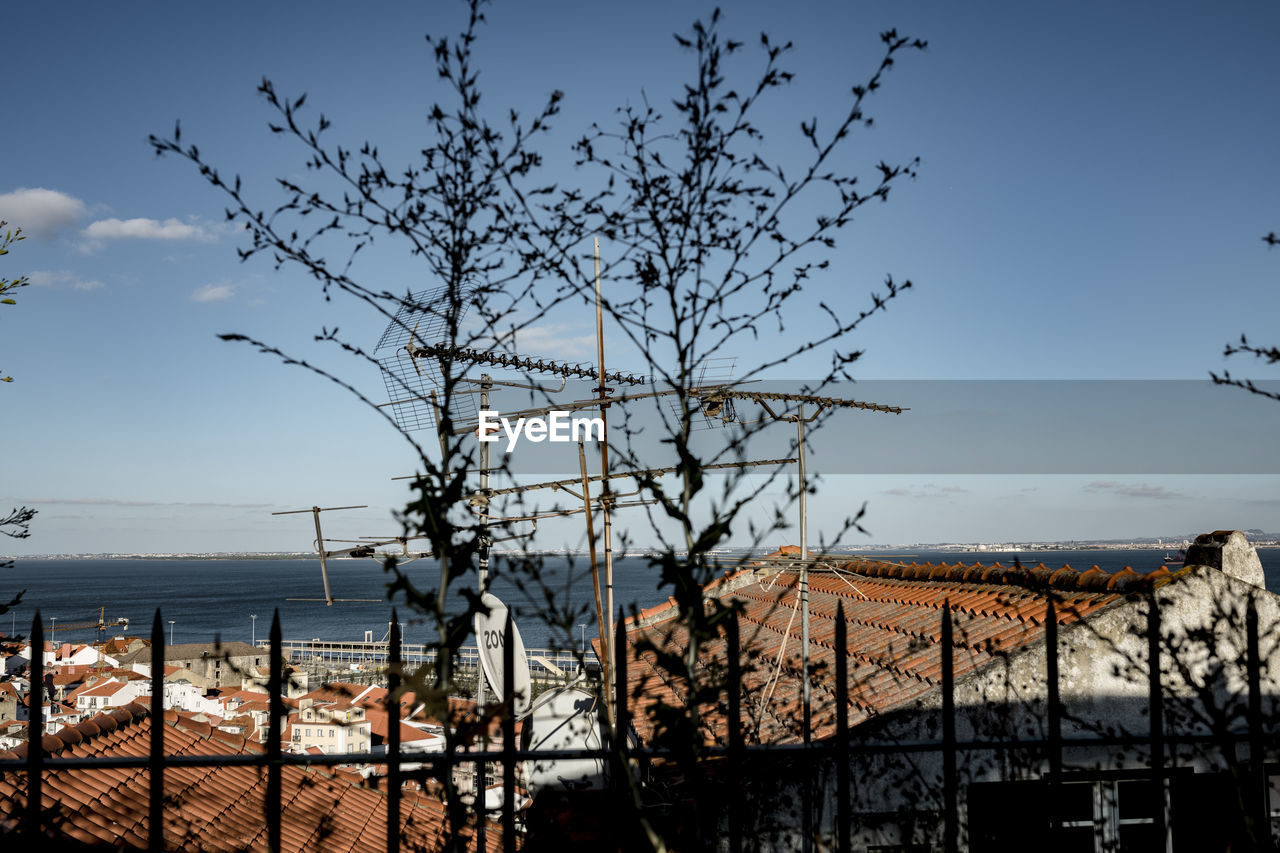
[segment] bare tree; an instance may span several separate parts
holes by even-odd
[[[0,517],[0,533],[15,539],[24,539],[30,536],[29,526],[37,511],[26,507],[19,507],[11,510],[7,516]],[[12,297],[5,295],[29,284],[29,279],[23,274],[14,279],[0,278],[0,304],[7,305],[17,304]],[[6,231],[7,222],[0,220],[0,230],[5,230],[0,242],[0,255],[8,254],[10,245],[25,238],[21,235],[21,228]],[[20,603],[23,592],[19,592],[8,603],[0,603],[0,613],[6,612]],[[0,569],[12,568],[15,564],[10,560],[0,561]],[[11,376],[0,375],[0,381],[7,382],[13,381]]]
[[[12,280],[0,277],[0,300],[0,304],[7,305],[17,304],[11,296],[5,295],[29,284],[29,278],[25,275],[21,275]],[[0,239],[0,255],[8,254],[9,248],[13,243],[23,240],[22,229],[5,230],[8,223],[0,219],[0,230],[5,231]],[[0,382],[13,382],[12,377],[0,374]]]
[[[1224,357],[1230,357],[1238,354],[1251,355],[1269,365],[1280,363],[1280,346],[1261,346],[1250,343],[1246,335],[1242,334],[1239,343],[1227,344],[1223,352]],[[1229,371],[1225,370],[1220,375],[1210,371],[1211,378],[1215,384],[1227,385],[1242,388],[1252,393],[1275,400],[1280,400],[1280,393],[1264,389],[1258,386],[1250,378],[1238,379],[1232,376]],[[1280,245],[1280,238],[1274,231],[1260,238],[1272,248]]]
[[[413,316],[430,316],[443,328],[436,404],[439,451],[392,423],[410,443],[422,468],[400,519],[406,535],[427,536],[438,564],[433,585],[424,586],[389,557],[390,591],[433,619],[440,664],[427,683],[420,678],[407,683],[445,717],[453,681],[449,663],[481,607],[471,579],[487,543],[484,529],[464,510],[474,450],[453,419],[453,400],[470,391],[460,350],[472,345],[513,352],[515,334],[559,303],[582,301],[595,292],[583,246],[592,234],[606,241],[607,315],[628,337],[674,408],[662,416],[663,446],[677,470],[672,489],[655,474],[637,476],[661,547],[653,562],[677,600],[690,647],[682,662],[697,701],[662,712],[658,727],[680,761],[693,768],[703,754],[702,704],[717,702],[724,675],[699,668],[699,649],[718,638],[731,611],[704,602],[701,590],[718,568],[709,555],[739,528],[754,496],[741,493],[741,476],[730,474],[713,490],[706,469],[721,460],[744,460],[757,426],[734,424],[719,449],[705,455],[692,442],[693,427],[706,413],[696,384],[701,364],[755,341],[769,341],[768,356],[748,365],[742,378],[757,377],[804,354],[826,352],[830,369],[810,383],[815,390],[847,374],[859,354],[845,339],[911,285],[888,277],[881,291],[856,302],[844,297],[852,274],[830,267],[837,237],[870,201],[885,201],[894,185],[915,174],[917,160],[872,162],[867,176],[849,173],[843,164],[856,132],[872,125],[868,106],[899,54],[926,44],[892,31],[882,34],[883,55],[864,81],[850,85],[848,103],[799,124],[797,161],[770,160],[762,143],[769,134],[756,117],[763,105],[796,81],[784,65],[792,46],[761,35],[759,68],[736,85],[742,43],[721,36],[719,11],[676,40],[691,56],[693,72],[668,119],[652,107],[620,109],[617,125],[595,125],[575,144],[583,185],[565,188],[540,177],[538,145],[558,112],[562,94],[556,90],[527,120],[516,110],[491,123],[479,90],[473,50],[484,17],[480,0],[472,0],[465,29],[457,39],[427,38],[446,97],[429,111],[429,137],[417,162],[398,168],[385,163],[372,142],[353,149],[329,142],[330,119],[303,120],[306,96],[285,97],[266,79],[258,89],[276,115],[269,129],[299,145],[318,186],[280,178],[281,203],[266,209],[253,202],[238,176],[226,180],[175,127],[171,136],[150,138],[156,153],[186,158],[228,199],[227,219],[242,223],[250,238],[242,259],[262,255],[310,274],[326,298],[341,291],[417,335]],[[360,282],[356,262],[374,246],[397,245],[421,261],[442,295],[431,305]],[[820,277],[838,282],[839,301],[819,302],[821,321],[790,332],[803,289]],[[616,468],[650,468],[625,420],[616,419],[607,440]],[[376,404],[354,384],[269,343],[225,334],[331,379],[368,405]],[[466,814],[451,780],[442,780],[458,844]],[[663,848],[665,830],[630,808],[640,834],[655,849]],[[327,328],[316,337],[374,364],[372,353]],[[780,512],[748,536],[756,544],[787,525]],[[475,733],[462,727],[448,729],[448,750],[458,749]],[[514,568],[536,583],[540,564],[530,559]],[[579,613],[556,612],[570,632]],[[342,189],[341,200],[326,193],[334,180]],[[663,519],[672,520],[679,534],[667,537]],[[480,323],[461,322],[467,308]],[[699,828],[698,845],[712,839]],[[860,511],[846,526],[857,530]]]

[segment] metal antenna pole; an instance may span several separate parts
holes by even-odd
[[[606,641],[607,634],[604,629],[604,613],[602,604],[600,578],[598,569],[596,539],[592,514],[590,491],[590,479],[587,471],[584,444],[579,440],[579,456],[583,487],[584,514],[589,545],[589,554],[597,618],[597,627],[600,634],[602,651],[608,648]],[[607,709],[611,706],[609,686],[612,662],[608,655],[602,655],[601,670],[604,688],[603,693]]]
[[[490,442],[480,440],[480,492],[486,502],[485,510],[481,518],[481,525],[479,557],[479,592],[484,593],[487,584],[489,561],[489,527],[487,502],[490,484]],[[490,392],[493,386],[492,376],[484,372],[481,376],[481,411],[488,411],[490,404]]]
[[[811,742],[810,628],[807,534],[807,498],[804,403],[800,402],[797,409],[797,443],[800,528],[800,554],[799,593],[801,602],[802,656],[802,726],[803,742],[807,747]],[[811,798],[809,794],[809,783],[806,779],[804,791],[802,824],[804,828],[803,850],[807,853],[813,849],[811,838]]]
[[[487,589],[489,558],[488,508],[487,503],[490,480],[490,442],[480,440],[480,493],[486,502],[481,520],[478,567],[478,592],[482,595]],[[485,779],[486,767],[478,761],[473,767],[473,792],[479,805],[480,824],[483,825],[486,790]],[[486,700],[486,679],[483,669],[477,662],[476,673],[476,709],[478,718],[484,719],[483,710]],[[481,374],[481,411],[488,411],[490,403],[490,391],[493,386],[490,374]],[[488,725],[482,731],[482,749],[488,750]],[[477,644],[481,642],[483,638],[477,637]]]
[[[325,600],[327,606],[331,606],[333,602],[327,570],[325,551],[319,516],[321,509],[317,506],[312,506],[312,511],[316,534],[317,549],[319,553]]]
[[[601,502],[605,564],[605,634],[602,638],[602,647],[606,652],[605,658],[612,663],[614,659],[613,563],[610,511],[612,498],[609,480],[607,410],[608,404],[605,367],[599,242],[598,238],[593,238],[597,325],[598,359],[600,386],[597,390],[601,404],[599,409],[603,428],[600,445],[602,486]]]
[[[811,727],[810,665],[810,627],[807,536],[806,469],[804,404],[800,402],[797,412],[799,509],[800,515],[800,559],[799,592],[801,604],[802,630],[802,673],[803,737],[806,744],[810,743]]]

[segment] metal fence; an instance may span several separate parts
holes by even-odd
[[[1169,731],[1166,727],[1159,606],[1151,595],[1147,623],[1147,732],[1064,737],[1060,689],[1058,623],[1051,595],[1045,612],[1045,738],[1002,743],[987,739],[961,739],[957,734],[955,639],[951,610],[944,606],[940,614],[941,689],[939,737],[909,742],[868,740],[849,724],[847,629],[841,604],[835,622],[835,735],[822,741],[780,746],[745,744],[742,726],[728,725],[727,743],[699,749],[711,786],[727,790],[763,767],[789,766],[801,782],[798,815],[788,834],[797,849],[849,851],[863,819],[850,792],[856,762],[885,756],[936,755],[941,767],[935,827],[915,840],[865,850],[1000,850],[1000,842],[986,842],[965,824],[965,780],[957,765],[969,753],[1008,750],[1036,753],[1046,768],[1039,789],[1052,804],[1071,782],[1064,770],[1064,750],[1086,747],[1145,750],[1144,769],[1126,783],[1149,785],[1152,801],[1161,804],[1142,828],[1156,846],[1115,845],[1104,849],[1178,850],[1169,825],[1168,784],[1179,773],[1177,748],[1204,742],[1223,746],[1223,736]],[[230,762],[266,768],[265,820],[268,850],[281,850],[281,772],[286,765],[377,765],[386,767],[387,815],[385,846],[388,853],[402,849],[399,831],[404,764],[410,762],[439,777],[457,767],[499,765],[504,795],[496,827],[485,827],[483,785],[475,793],[475,845],[485,850],[488,832],[500,833],[503,850],[516,850],[525,840],[516,828],[517,769],[523,760],[590,757],[603,762],[614,784],[620,825],[639,820],[654,804],[634,795],[634,769],[672,758],[671,749],[634,746],[627,737],[632,717],[623,622],[619,623],[612,690],[616,717],[601,749],[530,753],[518,748],[511,705],[513,671],[510,621],[504,648],[507,712],[502,715],[502,749],[482,752],[402,753],[399,732],[400,635],[393,626],[388,649],[388,738],[386,754],[296,755],[282,751],[282,648],[278,612],[270,631],[269,722],[263,755],[166,756],[163,717],[164,638],[158,610],[151,631],[151,739],[148,757],[66,758],[46,755],[42,745],[43,655],[33,652],[26,760],[0,760],[0,774],[25,773],[28,795],[16,831],[36,839],[46,830],[47,816],[41,809],[43,774],[73,768],[137,768],[149,771],[149,850],[167,849],[163,819],[165,769],[175,765],[214,766]],[[1245,726],[1228,737],[1232,777],[1239,780],[1239,814],[1226,816],[1235,828],[1233,849],[1271,850],[1271,827],[1266,750],[1276,746],[1276,726],[1264,718],[1258,616],[1251,599],[1246,614]],[[770,845],[749,826],[765,804],[735,794],[721,797],[709,838],[677,844],[677,850],[706,846],[736,852]],[[737,621],[730,619],[725,630],[727,668],[723,688],[723,707],[729,721],[742,720],[742,674]],[[1048,838],[1077,828],[1050,807],[1046,823],[1039,824]],[[817,791],[817,766],[830,767],[834,791]],[[32,650],[44,649],[43,630],[38,612],[31,630]],[[819,816],[815,804],[824,798],[834,802],[834,814]]]
[[[347,642],[315,639],[311,640],[284,640],[282,650],[287,660],[297,665],[318,666],[369,665],[379,668],[386,666],[390,654],[389,641]],[[545,682],[563,678],[576,672],[585,653],[562,649],[526,647],[525,652],[533,679]],[[437,659],[437,647],[421,643],[401,643],[401,662],[407,667],[434,666]],[[479,666],[479,649],[472,645],[462,645],[452,654],[453,666],[475,671]],[[259,642],[259,648],[268,649],[268,643]]]

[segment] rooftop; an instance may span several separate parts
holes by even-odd
[[[848,634],[849,720],[854,725],[921,698],[941,686],[940,626],[943,604],[950,606],[955,626],[956,678],[987,665],[1000,655],[1044,639],[1047,595],[1053,591],[1058,625],[1070,624],[1139,592],[1167,583],[1177,576],[1164,567],[1145,575],[1126,569],[1113,575],[1097,569],[1006,566],[999,564],[906,564],[858,559],[812,564],[809,569],[811,702],[814,738],[825,738],[834,732],[834,643],[837,608],[842,605]],[[767,564],[726,574],[707,586],[705,596],[741,604],[740,638],[743,673],[743,725],[748,742],[783,743],[801,740],[801,627],[798,564],[783,551]],[[628,691],[639,697],[633,710],[637,731],[645,742],[655,736],[654,723],[645,712],[660,703],[681,708],[687,703],[688,685],[677,671],[664,665],[663,655],[686,650],[690,639],[673,598],[641,613],[627,621]],[[727,741],[727,721],[722,709],[707,707],[703,718],[708,742]],[[704,645],[699,666],[709,669],[726,666],[725,641],[720,636]]]
[[[262,767],[170,765],[164,772],[166,850],[266,851],[268,834],[263,818],[267,777]],[[299,852],[316,850],[379,851],[385,849],[386,795],[351,773],[288,765],[282,771],[282,850]],[[45,771],[46,814],[56,810],[62,835],[77,842],[146,848],[149,830],[147,770],[81,768]],[[148,756],[153,721],[141,704],[132,704],[105,712],[42,740],[45,749],[56,756]],[[175,756],[260,754],[262,747],[188,716],[168,710],[164,716],[166,754]],[[436,798],[405,789],[400,808],[405,849],[436,849],[441,845],[445,824],[444,806]],[[25,773],[0,776],[0,833],[18,818],[26,788]],[[26,743],[0,754],[0,758],[25,758]],[[501,835],[496,828],[488,833],[489,849],[497,850]]]

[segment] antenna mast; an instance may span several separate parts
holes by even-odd
[[[604,358],[604,345],[599,241],[597,236],[594,240],[594,269],[596,304],[599,386],[596,390],[600,401],[599,410],[603,426],[600,448],[602,485],[602,492],[599,500],[602,513],[605,573],[605,633],[601,644],[606,653],[601,667],[605,685],[611,684],[610,675],[614,659],[613,555],[611,529],[611,508],[613,498],[608,477],[609,472],[607,412],[609,405],[607,379]],[[611,722],[615,718],[609,690],[605,690],[605,699]]]

